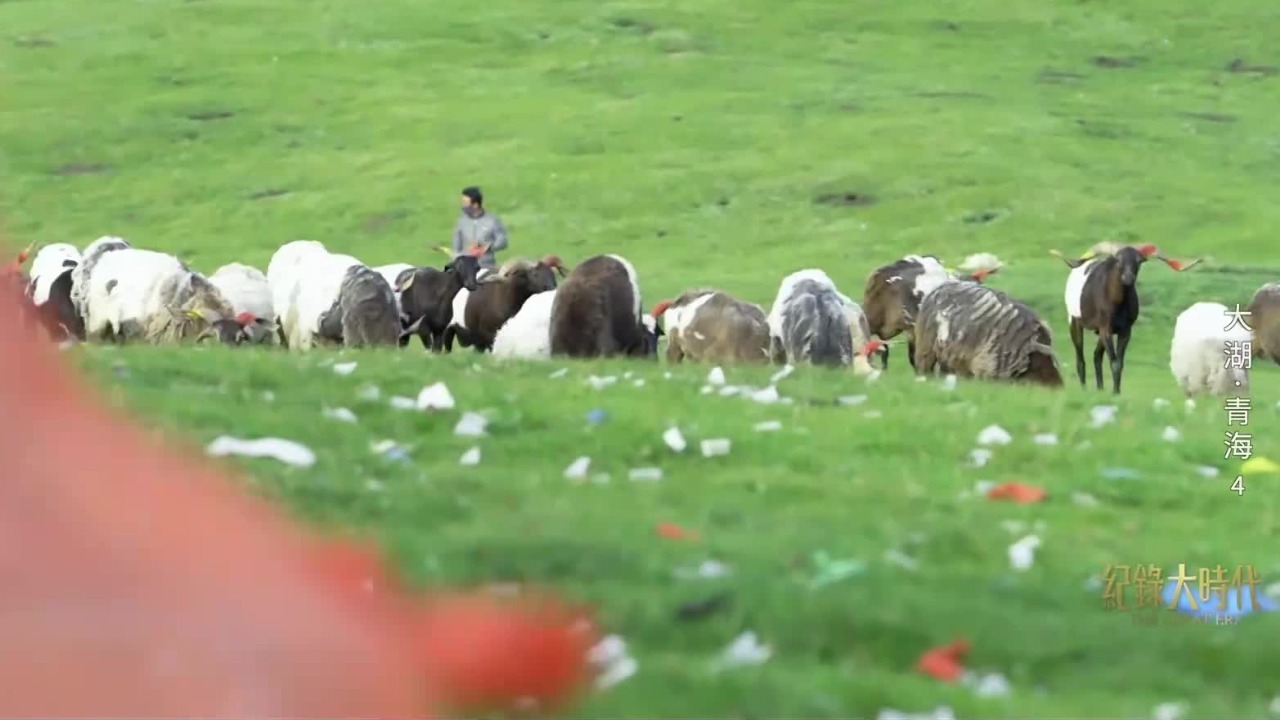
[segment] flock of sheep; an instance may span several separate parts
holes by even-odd
[[[0,274],[21,301],[27,317],[59,341],[171,343],[215,339],[229,345],[278,343],[296,351],[321,346],[405,346],[415,334],[432,352],[450,352],[455,344],[511,358],[655,356],[664,334],[668,362],[815,364],[873,373],[872,356],[888,368],[889,340],[905,333],[909,361],[918,373],[1063,386],[1049,328],[1027,305],[983,283],[1002,264],[990,254],[972,255],[955,271],[931,255],[909,255],[875,270],[867,279],[861,304],[849,298],[823,270],[805,269],[784,277],[770,311],[717,289],[695,287],[644,312],[636,268],[620,255],[594,255],[570,270],[556,257],[511,261],[494,270],[480,267],[481,251],[452,257],[440,268],[399,264],[371,267],[313,241],[298,240],[278,248],[264,273],[241,263],[228,264],[206,277],[170,254],[135,248],[120,237],[101,237],[81,251],[68,243],[42,246],[24,273],[27,251]],[[1102,243],[1078,260],[1063,259],[1069,268],[1064,295],[1079,382],[1086,384],[1085,332],[1098,336],[1092,359],[1098,389],[1104,386],[1102,358],[1109,358],[1113,391],[1119,394],[1126,350],[1140,308],[1135,284],[1144,262],[1157,258],[1179,272],[1192,266],[1164,257],[1154,246]],[[1249,308],[1249,326],[1229,328],[1227,307],[1214,303],[1197,303],[1178,316],[1171,353],[1171,370],[1187,395],[1247,387],[1247,368],[1227,368],[1225,343],[1252,340],[1252,355],[1280,361],[1280,283],[1259,288]]]

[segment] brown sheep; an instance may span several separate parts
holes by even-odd
[[[630,262],[617,255],[600,255],[589,258],[574,269],[557,292],[552,307],[550,327],[550,351],[553,356],[580,358],[594,358],[619,356],[656,357],[659,330],[653,317],[642,314],[642,301],[636,272]]]
[[[678,363],[686,359],[697,362],[742,363],[769,363],[770,337],[766,315],[760,306],[740,300],[722,291],[711,289],[690,289],[672,300],[658,303],[651,314],[656,318],[661,317],[667,339],[666,360],[670,363]]]
[[[558,256],[551,255],[537,262],[519,260],[506,263],[495,273],[477,281],[475,293],[460,289],[454,299],[454,317],[444,334],[443,343],[446,351],[451,351],[454,338],[464,347],[474,347],[479,353],[491,350],[498,330],[511,318],[517,314],[528,298],[537,293],[557,289],[557,273],[563,276],[567,272]]]

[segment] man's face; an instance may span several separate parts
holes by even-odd
[[[463,210],[468,210],[472,208],[473,204],[472,199],[465,195],[461,195],[460,205]]]

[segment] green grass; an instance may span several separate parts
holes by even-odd
[[[525,580],[551,583],[596,603],[610,628],[630,639],[640,674],[579,708],[581,717],[852,717],[950,704],[962,718],[1141,717],[1159,702],[1186,700],[1194,717],[1262,717],[1274,691],[1276,617],[1252,616],[1239,627],[1139,627],[1107,611],[1087,581],[1109,564],[1254,565],[1273,582],[1278,504],[1272,476],[1252,477],[1243,497],[1228,490],[1236,466],[1222,459],[1225,415],[1213,400],[1185,412],[1166,366],[1173,317],[1192,301],[1246,302],[1257,286],[1280,276],[1274,255],[1280,77],[1225,68],[1273,64],[1277,10],[1255,3],[916,2],[859,4],[709,0],[692,7],[650,2],[409,2],[14,0],[1,3],[0,210],[15,240],[84,243],[106,233],[179,254],[206,271],[233,259],[263,266],[280,243],[305,236],[373,263],[436,260],[429,248],[448,239],[461,186],[478,182],[511,231],[513,254],[558,253],[571,263],[598,252],[622,252],[638,266],[649,303],[693,285],[715,285],[767,304],[785,272],[820,265],[856,296],[868,271],[907,252],[997,252],[1010,266],[991,282],[1035,306],[1055,325],[1060,358],[1071,359],[1060,303],[1065,270],[1046,250],[1080,251],[1099,239],[1156,241],[1172,255],[1212,259],[1184,276],[1153,264],[1140,277],[1145,306],[1132,346],[1118,425],[1090,429],[1088,408],[1114,398],[1070,385],[1056,393],[970,383],[949,392],[912,379],[901,361],[874,386],[841,374],[801,371],[779,385],[795,404],[768,406],[698,393],[706,368],[575,364],[564,378],[547,378],[558,365],[502,366],[471,356],[345,353],[361,365],[347,378],[323,366],[332,356],[208,349],[90,348],[76,355],[117,398],[157,424],[202,443],[220,434],[288,436],[318,450],[317,466],[299,472],[265,461],[244,462],[252,485],[321,524],[362,527],[383,539],[410,576],[424,584]],[[456,464],[469,442],[450,433],[458,415],[392,411],[385,399],[444,379],[464,410],[490,409],[494,421],[478,468]],[[912,672],[918,654],[961,635],[974,641],[971,666],[1008,675],[1012,696],[988,700]],[[1280,374],[1257,368],[1251,425],[1261,453],[1274,457]],[[776,651],[765,666],[715,675],[707,665],[743,629],[755,629]],[[959,497],[981,480],[1034,482],[1053,493],[1048,503],[1023,507]],[[1023,574],[1008,570],[1006,520],[1044,524],[1037,566]],[[818,591],[807,588],[814,552],[866,560],[866,573]],[[734,451],[723,459],[672,455],[659,436],[675,423],[692,439],[731,437]],[[997,422],[1016,437],[985,469],[964,465],[978,431]],[[677,606],[722,591],[734,593],[731,609],[696,623],[675,620]],[[731,578],[697,583],[672,579],[672,569],[711,557],[733,566]],[[609,484],[564,481],[564,466],[585,453]],[[697,544],[658,539],[653,526],[668,520],[701,532]],[[412,462],[393,462],[369,450],[381,438],[409,446]],[[629,483],[628,467],[662,466],[662,483]],[[583,381],[591,373],[640,377],[597,391]],[[321,418],[323,406],[352,408],[358,426]],[[851,207],[813,202],[833,192],[872,198]],[[916,572],[883,560],[895,548],[919,560]],[[729,369],[730,381],[765,382],[767,371]],[[1107,480],[1106,467],[1135,468],[1140,479]],[[864,393],[864,406],[831,406],[832,397]],[[1056,449],[1031,444],[1035,432],[1058,433]],[[757,435],[753,423],[779,419],[783,432]],[[382,401],[359,400],[365,383],[381,387]],[[1074,505],[1073,491],[1095,495],[1097,508]],[[1166,424],[1182,430],[1180,443],[1160,442]],[[1222,468],[1215,480],[1197,475],[1197,464]],[[597,427],[584,418],[595,407],[609,414]]]

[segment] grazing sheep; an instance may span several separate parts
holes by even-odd
[[[1119,248],[1115,254],[1106,254],[1079,260],[1068,260],[1055,250],[1050,252],[1062,259],[1071,269],[1065,285],[1064,298],[1070,324],[1070,336],[1075,349],[1077,374],[1082,387],[1087,380],[1083,346],[1085,330],[1091,330],[1099,337],[1093,354],[1097,389],[1103,389],[1102,358],[1105,351],[1110,361],[1114,393],[1119,395],[1126,351],[1133,327],[1139,317],[1140,303],[1136,288],[1140,267],[1152,256],[1179,270],[1194,266],[1198,261],[1187,265],[1165,258],[1153,244],[1138,247],[1126,246]]]
[[[1262,285],[1255,293],[1247,309],[1249,314],[1243,319],[1251,330],[1251,356],[1269,360],[1280,364],[1280,282]]]
[[[364,265],[354,265],[347,268],[340,284],[337,301],[319,317],[317,335],[352,348],[379,346],[397,346],[402,333],[400,321],[393,290],[380,273]]]
[[[553,302],[550,326],[550,347],[552,355],[579,358],[593,358],[619,356],[656,357],[658,330],[652,316],[642,314],[642,300],[636,271],[630,262],[618,255],[600,255],[589,258],[573,269],[558,290]]]
[[[296,304],[302,283],[300,275],[305,261],[309,258],[329,254],[323,244],[316,241],[304,240],[296,240],[285,244],[276,250],[269,262],[266,273],[272,296],[273,317],[277,326],[278,337],[282,345],[289,347],[289,335],[296,332]]]
[[[794,273],[784,278],[767,319],[771,341],[770,356],[774,362],[796,365],[804,363],[834,367],[850,366],[854,356],[855,332],[862,333],[864,328],[855,329],[852,321],[856,318],[849,305],[857,306],[850,299],[840,293],[831,279],[822,270],[806,269]],[[860,309],[855,316],[861,317]]]
[[[74,286],[72,279],[73,273],[81,258],[80,252],[70,244],[58,243],[41,247],[32,261],[32,271],[25,291],[39,321],[54,339],[84,339],[84,320],[76,310],[71,294]]]
[[[245,324],[245,331],[250,341],[256,343],[271,343],[276,335],[272,292],[266,276],[256,268],[238,263],[231,263],[218,268],[208,279],[228,301],[237,317],[253,317],[253,322]]]
[[[873,271],[867,279],[864,289],[863,305],[871,335],[887,341],[905,332],[908,337],[908,360],[914,368],[914,335],[911,331],[919,305],[924,296],[941,284],[953,280],[969,280],[982,283],[987,276],[998,271],[1003,265],[994,255],[983,253],[969,256],[962,264],[960,273],[948,270],[937,257],[929,255],[909,255]],[[887,368],[890,348],[886,345],[883,354],[883,366]]]
[[[528,359],[547,359],[551,357],[550,338],[550,326],[552,309],[557,290],[548,290],[530,296],[518,312],[501,327],[495,337],[492,350],[493,356]]]
[[[1229,343],[1239,342],[1246,345],[1252,340],[1249,328],[1237,325],[1228,330],[1229,312],[1224,304],[1209,302],[1199,302],[1190,306],[1177,317],[1170,350],[1170,368],[1177,382],[1188,398],[1201,394],[1226,395],[1231,393],[1248,391],[1249,375],[1247,367],[1233,368],[1228,366]],[[1245,358],[1252,356],[1246,349]]]
[[[113,236],[103,236],[88,244],[82,254],[82,258],[77,266],[73,268],[73,272],[71,277],[72,291],[71,298],[77,314],[82,317],[87,317],[88,313],[87,305],[88,301],[89,283],[93,270],[101,259],[108,253],[131,248],[130,244],[122,238]]]
[[[491,350],[499,328],[517,314],[529,297],[556,288],[557,273],[564,274],[565,270],[559,258],[551,255],[538,262],[519,260],[506,263],[495,273],[479,281],[474,292],[460,291],[454,300],[454,319],[445,332],[443,340],[446,351],[451,349],[455,337],[462,347],[473,347],[479,352]],[[458,315],[461,295],[462,313]]]
[[[284,344],[291,350],[307,351],[317,344],[317,340],[332,340],[319,334],[321,316],[330,310],[338,300],[339,291],[349,268],[364,264],[352,256],[329,252],[322,244],[312,241],[294,241],[278,249],[268,267],[267,277],[272,289],[273,305]]]
[[[928,294],[921,303],[914,330],[916,345],[916,371],[921,375],[944,372],[967,378],[1035,383],[1051,387],[1061,387],[1063,383],[1053,350],[1050,330],[1044,322],[1026,305],[999,291],[974,282],[946,282]]]
[[[404,340],[406,344],[409,336],[416,332],[425,348],[433,352],[444,352],[444,334],[458,313],[456,296],[464,295],[463,308],[468,294],[477,287],[477,273],[480,268],[478,256],[465,254],[452,259],[441,269],[426,267],[403,272],[399,278],[396,287],[400,294],[401,307],[406,323]]]
[[[667,337],[666,360],[670,363],[679,363],[686,359],[697,362],[735,363],[768,363],[770,359],[770,336],[767,318],[760,306],[740,300],[722,291],[710,289],[690,289],[670,301],[663,301],[654,306],[651,316],[663,318],[663,328]]]
[[[243,326],[254,318],[248,316],[236,317],[229,302],[206,278],[190,269],[175,257],[162,253],[126,248],[101,255],[89,280],[85,335],[90,339],[124,341],[136,338],[155,345],[192,339],[198,342],[216,336],[227,345],[239,345],[246,337]]]

